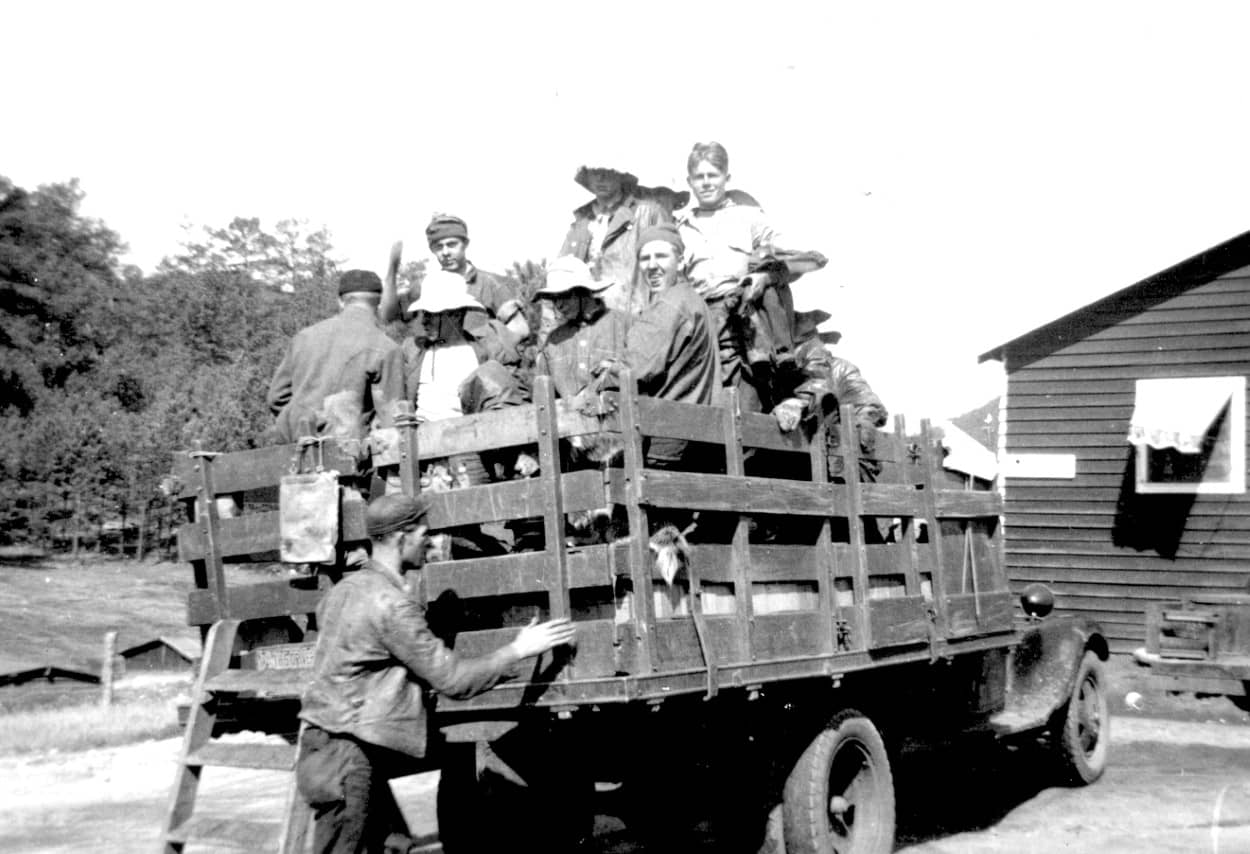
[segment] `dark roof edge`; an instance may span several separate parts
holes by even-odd
[[[1024,333],[979,355],[978,363],[994,360],[1003,361],[1009,348],[1027,341],[1045,338],[1058,327],[1069,325],[1074,319],[1090,310],[1116,302],[1136,290],[1161,281],[1173,280],[1195,284],[1202,280],[1223,274],[1250,263],[1250,231],[1246,231],[1172,266]]]

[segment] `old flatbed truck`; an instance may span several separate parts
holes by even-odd
[[[1059,778],[1080,785],[1097,779],[1105,767],[1109,729],[1103,670],[1107,643],[1092,622],[1045,615],[1045,595],[1029,597],[1027,620],[1016,616],[1001,557],[1001,497],[991,490],[975,490],[941,467],[942,452],[927,425],[909,442],[900,421],[876,439],[874,483],[856,476],[863,462],[849,409],[828,418],[812,434],[779,432],[772,417],[741,412],[733,399],[720,408],[677,404],[622,392],[605,412],[587,415],[556,399],[548,381],[538,379],[532,405],[433,423],[397,422],[399,467],[404,490],[416,491],[421,461],[536,445],[539,476],[429,494],[431,528],[524,521],[544,532],[536,550],[426,564],[416,594],[429,604],[431,622],[462,652],[473,654],[501,645],[533,615],[573,617],[578,641],[472,700],[436,697],[439,837],[445,850],[492,850],[503,827],[516,845],[527,837],[518,825],[533,822],[547,851],[586,833],[593,818],[595,788],[614,799],[628,829],[667,842],[700,814],[731,823],[725,837],[750,849],[871,854],[893,850],[895,810],[891,759],[904,744],[978,733],[1047,745]],[[287,815],[270,829],[195,811],[196,789],[205,766],[231,765],[289,771],[295,762],[298,697],[307,679],[316,604],[336,572],[292,575],[246,585],[227,584],[226,562],[274,558],[282,546],[275,487],[290,473],[335,470],[339,476],[338,552],[365,538],[361,493],[350,485],[355,459],[327,440],[223,454],[180,452],[174,466],[189,519],[179,532],[180,555],[195,571],[187,618],[207,636],[162,843],[165,852],[206,837],[264,850],[304,851],[310,821],[292,785]],[[647,539],[657,520],[698,512],[687,567],[667,585],[656,570]],[[652,436],[694,441],[716,463],[713,473],[649,469],[645,449]],[[561,443],[589,434],[612,435],[624,446],[615,467],[561,471]],[[575,547],[566,535],[566,516],[613,506],[624,528],[608,541]],[[217,737],[238,727],[284,734],[287,741],[261,748]],[[224,519],[217,509],[221,496],[231,496],[242,511]]]

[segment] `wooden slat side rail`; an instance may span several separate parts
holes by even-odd
[[[655,436],[718,444],[724,444],[723,425],[713,416],[711,407],[701,405],[669,401],[639,395],[638,400],[639,427],[643,436]]]
[[[475,559],[429,563],[422,572],[427,593],[431,600],[449,590],[464,598],[513,595],[546,591],[545,578],[550,558],[546,552],[530,552]],[[569,553],[568,570],[568,588],[572,590],[613,585],[613,579],[608,570],[607,545]]]
[[[299,457],[299,445],[294,443],[219,454],[215,459],[214,474],[216,494],[220,495],[268,488],[277,485],[283,476],[293,471]],[[178,499],[189,499],[197,497],[199,478],[191,451],[181,450],[173,453],[173,476],[178,480]],[[322,455],[325,469],[352,473],[356,468],[355,458],[342,452],[335,440],[329,439],[322,444]]]
[[[841,491],[832,485],[754,477],[741,477],[652,470],[647,470],[642,474],[639,501],[654,507],[734,512],[748,506],[755,513],[818,516],[844,515],[845,509],[837,499]]]
[[[421,424],[416,432],[420,459],[433,459],[497,448],[531,444],[538,439],[531,405],[501,411],[482,413],[459,418]],[[219,454],[215,471],[217,494],[229,494],[273,487],[286,475],[294,471],[300,456],[300,444],[292,443]],[[561,403],[557,416],[561,436],[581,435],[612,428],[613,424],[576,412]],[[181,450],[173,453],[172,474],[178,479],[178,499],[196,498],[199,482],[189,450]],[[356,471],[355,457],[343,451],[334,439],[323,441],[320,457],[325,469],[348,473]]]
[[[638,402],[641,431],[644,436],[659,436],[722,445],[726,443],[727,436],[717,407],[681,403],[640,396]],[[784,433],[780,431],[773,417],[756,413],[741,413],[741,440],[745,447],[807,453],[809,443],[801,430]]]
[[[429,523],[433,529],[459,524],[476,524],[489,521],[543,516],[548,502],[540,479],[519,480],[426,494],[430,504]],[[240,557],[278,551],[281,546],[278,511],[265,511],[219,520],[217,524],[217,544],[223,558]],[[570,512],[597,508],[603,504],[603,485],[601,471],[589,470],[562,475],[562,488],[566,511]],[[204,522],[185,523],[178,530],[179,558],[185,561],[203,560],[207,553],[207,539]],[[352,542],[367,539],[364,517],[365,503],[344,501],[341,508],[341,542]]]
[[[923,515],[924,499],[914,484],[863,483],[860,488],[862,501],[861,510],[865,515],[886,517],[899,516],[909,517]]]
[[[740,419],[740,436],[743,447],[802,453],[808,453],[810,444],[802,430],[783,432],[779,429],[774,416],[757,413],[743,412]]]
[[[1001,495],[997,492],[979,491],[960,491],[945,489],[935,490],[935,513],[940,518],[963,518],[996,517],[1003,513],[1003,504]]]
[[[612,620],[575,621],[576,634],[574,662],[580,677],[589,678],[611,676],[615,674],[617,665],[614,646],[615,626]],[[517,634],[518,627],[461,631],[456,635],[455,646],[458,655],[473,656],[485,655],[511,642]],[[555,654],[562,657],[556,659],[551,652],[537,660],[529,659],[516,664],[511,675],[515,680],[532,681],[553,680],[567,663],[558,649]],[[440,709],[455,701],[441,696],[438,701]]]
[[[222,558],[242,557],[279,551],[281,544],[279,510],[240,514],[235,518],[220,519],[217,524],[217,545]],[[177,533],[179,559],[187,561],[203,560],[208,554],[208,543],[203,524],[198,521],[181,525]],[[340,542],[361,541],[367,539],[364,517],[365,505],[363,501],[344,500],[341,505],[340,526]]]
[[[313,613],[325,590],[310,583],[313,579],[303,579],[294,583],[286,579],[276,581],[232,586],[227,589],[228,612],[237,619],[248,620]],[[211,590],[195,589],[187,594],[187,625],[201,626],[210,625],[223,617]]]

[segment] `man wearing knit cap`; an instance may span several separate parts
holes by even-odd
[[[522,337],[528,334],[528,327],[521,327],[525,320],[518,294],[514,286],[503,277],[480,269],[467,259],[466,255],[469,238],[465,220],[450,214],[435,214],[426,228],[426,238],[431,252],[439,262],[441,269],[461,275],[466,282],[468,291],[490,314]]]
[[[330,435],[349,445],[363,441],[376,418],[388,423],[391,403],[405,398],[403,354],[400,349],[381,329],[376,316],[382,289],[380,277],[368,270],[351,270],[342,274],[338,285],[340,313],[297,332],[272,379],[267,398],[268,406],[277,419],[275,429],[279,443],[295,442],[305,434]],[[357,452],[363,454],[363,445],[357,445]]]
[[[650,296],[648,306],[630,323],[627,335],[624,361],[631,368],[641,394],[674,401],[701,404],[713,403],[720,384],[720,372],[715,337],[707,307],[681,272],[683,242],[674,225],[665,223],[641,229],[638,239],[638,259],[639,275]],[[648,464],[660,466],[678,463],[687,443],[668,439],[653,439],[648,452]]]
[[[299,790],[315,811],[314,850],[320,852],[382,851],[386,836],[402,821],[386,781],[412,771],[413,760],[426,756],[428,724],[422,693],[427,690],[459,699],[475,696],[494,686],[516,663],[573,642],[576,630],[567,618],[539,624],[535,618],[506,645],[480,658],[463,657],[448,647],[429,629],[424,606],[413,596],[408,574],[422,570],[427,550],[427,506],[423,498],[389,494],[371,501],[366,512],[366,526],[372,545],[370,560],[331,589],[318,607],[318,635],[311,682],[303,696],[300,716],[305,722],[296,774]]]

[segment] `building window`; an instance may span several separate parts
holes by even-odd
[[[1135,405],[1127,440],[1135,447],[1136,491],[1143,494],[1236,494],[1245,492],[1245,377],[1236,376],[1154,379],[1136,380]]]

